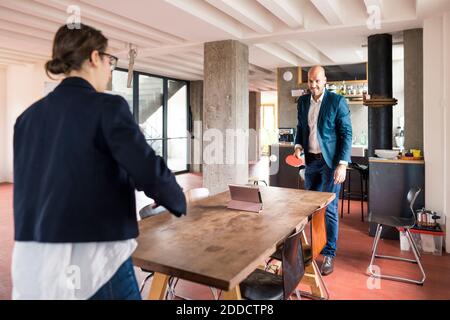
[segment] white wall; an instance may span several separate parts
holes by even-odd
[[[449,108],[450,86],[450,11],[434,17],[427,18],[424,22],[424,149],[426,164],[425,170],[426,200],[426,207],[436,211],[441,215],[446,215],[446,250],[450,253],[450,112]]]
[[[0,119],[4,118],[5,122],[2,126],[4,135],[3,142],[0,146],[0,154],[4,164],[0,168],[0,175],[2,181],[13,182],[13,131],[16,118],[28,107],[34,102],[44,96],[45,83],[49,81],[45,73],[43,64],[36,64],[34,65],[10,65],[6,70],[6,110],[0,111]],[[1,93],[0,100],[1,102]]]
[[[6,181],[6,136],[5,138],[6,132],[6,68],[0,67],[0,183]]]

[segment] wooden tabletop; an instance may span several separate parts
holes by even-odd
[[[140,222],[140,235],[137,240],[138,246],[132,257],[135,265],[147,269],[225,290],[231,290],[243,280],[274,251],[277,246],[300,225],[317,209],[326,205],[334,199],[335,194],[292,189],[260,186],[264,207],[261,213],[246,212],[226,209],[230,198],[228,191],[188,205],[187,217],[177,218],[168,213],[148,218]]]

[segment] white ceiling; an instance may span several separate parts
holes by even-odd
[[[109,39],[112,50],[121,58],[120,67],[128,66],[128,43],[137,47],[136,69],[156,74],[190,80],[200,80],[203,76],[203,42],[232,39],[248,44],[250,57],[250,90],[270,90],[275,88],[275,71],[277,67],[320,64],[338,64],[364,62],[367,58],[367,35],[386,32],[398,35],[400,31],[421,26],[425,17],[450,9],[450,0],[151,0],[0,0],[0,65],[27,64],[48,59],[54,34],[58,27],[66,22],[68,5],[78,5],[81,9],[81,21],[102,30]],[[380,8],[381,20],[380,29],[368,29],[367,22],[369,17],[368,10],[374,5]]]

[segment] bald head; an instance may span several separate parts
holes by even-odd
[[[309,70],[308,75],[308,85],[312,95],[313,95],[313,98],[317,100],[322,94],[324,91],[325,86],[327,79],[326,80],[325,70],[322,66],[316,65],[318,66],[314,66]]]
[[[308,73],[308,78],[312,78],[311,77],[315,78],[319,77],[326,78],[325,71],[325,70],[322,66],[318,65],[316,65],[311,68]]]

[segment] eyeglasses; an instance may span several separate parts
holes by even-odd
[[[111,70],[112,71],[114,71],[117,66],[118,62],[118,57],[115,56],[104,52],[99,52],[99,54],[105,56],[109,57],[109,62]]]

